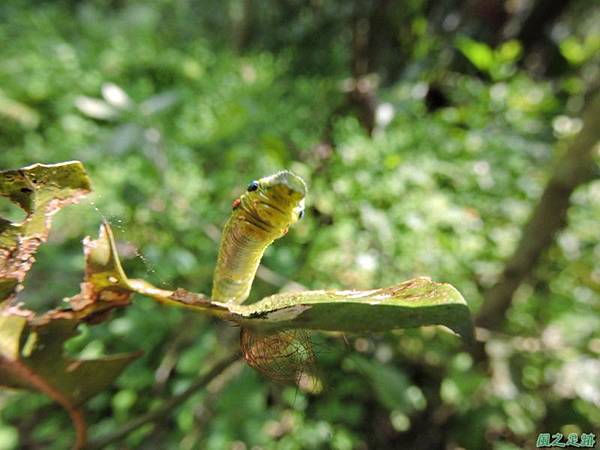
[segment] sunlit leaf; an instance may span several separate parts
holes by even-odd
[[[277,294],[250,305],[238,305],[213,301],[202,295],[189,293],[183,296],[179,293],[158,289],[140,280],[129,280],[129,287],[138,293],[149,296],[162,303],[197,310],[253,328],[266,332],[293,329],[305,329],[361,333],[389,331],[393,329],[410,328],[429,325],[443,325],[457,333],[469,343],[473,338],[473,327],[469,307],[460,293],[451,285],[444,283],[436,283],[425,277],[419,277],[391,287],[368,290],[325,290],[296,292]]]
[[[516,60],[520,56],[522,52],[522,46],[519,41],[515,40],[510,40],[503,43],[498,49],[496,53],[501,61],[506,62],[512,62]]]
[[[132,105],[132,101],[127,94],[122,88],[117,85],[113,83],[103,83],[101,90],[103,98],[112,106],[120,109],[124,109],[128,108]]]
[[[229,307],[232,319],[246,326],[274,329],[300,328],[305,329],[352,332],[379,332],[401,328],[409,328],[427,325],[443,325],[453,330],[467,340],[472,340],[472,326],[469,308],[461,294],[451,285],[444,283],[436,283],[425,277],[419,277],[391,287],[364,291],[358,290],[329,290],[309,291],[277,294],[250,305],[238,305]]]
[[[34,255],[41,244],[46,241],[51,223],[51,216],[61,208],[78,200],[90,191],[90,183],[82,164],[78,161],[47,165],[36,164],[17,170],[0,171],[0,195],[7,198],[22,208],[26,213],[26,218],[19,224],[0,218],[0,301],[11,297],[18,289],[34,261]]]
[[[63,406],[69,414],[77,431],[77,448],[81,447],[85,441],[85,421],[79,406],[87,399],[106,388],[138,354],[116,355],[89,360],[77,360],[66,355],[63,348],[66,341],[77,334],[77,326],[82,322],[97,323],[107,318],[111,309],[128,305],[132,291],[123,287],[125,277],[114,251],[114,243],[103,227],[97,240],[85,239],[84,248],[86,262],[85,277],[79,294],[69,299],[67,308],[52,310],[41,316],[5,301],[0,310],[0,387],[33,390],[43,393]],[[0,172],[0,194],[20,206],[26,213],[25,219],[18,224],[3,219],[0,223],[0,291],[3,299],[12,298],[35,260],[33,255],[47,238],[53,214],[66,205],[75,202],[90,190],[89,181],[80,162],[50,165],[38,164],[20,169]]]
[[[580,64],[585,61],[586,55],[585,48],[577,38],[573,37],[569,37],[561,42],[559,47],[561,53],[570,64],[576,65]]]
[[[75,99],[75,106],[84,114],[91,118],[103,120],[110,120],[115,118],[119,115],[118,111],[109,104],[101,100],[95,98],[84,96],[80,96]]]
[[[476,67],[480,70],[485,72],[489,70],[494,62],[494,54],[492,49],[485,43],[479,42],[465,36],[462,36],[456,39],[456,45],[459,51]]]

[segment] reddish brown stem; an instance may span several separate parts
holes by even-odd
[[[85,445],[87,437],[87,429],[84,415],[81,409],[71,402],[68,397],[46,381],[45,379],[36,373],[26,365],[17,360],[10,360],[0,356],[0,366],[11,372],[17,377],[22,379],[33,388],[49,397],[61,405],[68,413],[73,423],[76,433],[76,441],[74,445],[74,450],[81,450]]]

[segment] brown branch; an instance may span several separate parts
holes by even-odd
[[[182,404],[193,394],[223,374],[235,375],[237,371],[233,370],[234,367],[241,366],[242,362],[239,353],[235,352],[217,363],[210,371],[203,375],[195,381],[186,389],[180,393],[171,397],[154,410],[149,411],[145,414],[130,421],[122,427],[114,432],[88,441],[88,443],[84,448],[88,450],[100,449],[105,447],[124,438],[130,433],[139,428],[147,423],[153,422],[170,414],[170,412]]]
[[[46,381],[43,377],[36,373],[25,364],[18,360],[10,360],[4,357],[0,356],[0,365],[16,376],[26,381],[29,385],[58,403],[66,410],[70,417],[76,432],[76,440],[74,446],[75,450],[82,449],[86,441],[86,423],[84,415],[81,409],[76,405],[64,394]]]
[[[515,38],[523,45],[525,54],[529,53],[530,50],[544,41],[549,41],[548,36],[549,30],[553,24],[570,6],[571,0],[558,0],[550,2],[542,0],[538,0],[533,5],[528,15],[521,25]]]
[[[583,113],[583,128],[571,143],[561,158],[546,186],[541,198],[528,222],[524,227],[520,241],[514,253],[508,261],[498,282],[486,293],[482,307],[476,320],[477,324],[485,328],[496,329],[503,323],[506,312],[510,306],[513,295],[524,279],[530,275],[542,254],[552,243],[555,235],[566,225],[567,211],[570,204],[570,198],[575,189],[595,178],[597,170],[593,154],[599,151],[600,129],[597,122],[600,115],[600,93],[596,93],[586,104]]]
[[[199,403],[194,410],[195,423],[194,430],[195,437],[201,437],[206,427],[210,422],[215,413],[216,407],[216,402],[229,383],[230,379],[237,375],[243,366],[243,363],[240,359],[238,364],[230,366],[230,371],[229,369],[224,372],[223,376],[217,378],[206,386],[206,390],[207,392],[203,402]]]

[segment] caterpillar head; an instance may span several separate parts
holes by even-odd
[[[244,215],[244,219],[259,228],[279,236],[285,234],[288,228],[304,216],[304,201],[307,191],[306,183],[298,176],[288,171],[282,171],[270,176],[253,181],[248,185],[247,192],[240,197],[239,202],[234,202],[234,208],[240,208]]]

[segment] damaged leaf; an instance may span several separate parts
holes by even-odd
[[[64,354],[63,345],[70,338],[76,335],[76,328],[79,323],[79,319],[49,319],[43,317],[38,320],[31,317],[14,315],[0,315],[0,386],[7,388],[26,389],[41,392],[56,401],[69,413],[77,432],[77,448],[81,447],[85,441],[86,428],[84,418],[80,408],[81,404],[94,395],[106,389],[139,354],[124,354],[89,360],[76,360]]]
[[[105,320],[113,309],[128,305],[132,291],[123,287],[125,276],[115,253],[112,238],[103,227],[97,240],[84,239],[85,274],[80,293],[66,300],[69,307],[50,311],[40,316],[5,301],[0,308],[0,387],[33,390],[44,394],[56,401],[69,413],[77,432],[76,448],[82,448],[85,442],[86,427],[81,405],[89,398],[107,388],[140,353],[133,353],[81,360],[70,357],[64,353],[64,342],[77,335],[77,326],[83,322],[94,324]],[[52,215],[64,206],[77,201],[90,191],[89,180],[80,162],[50,165],[37,164],[22,169],[0,172],[0,194],[15,203],[27,213],[21,224],[0,219],[0,300],[13,299],[34,260],[34,254],[48,236]]]
[[[347,332],[380,332],[393,329],[418,327],[428,325],[445,325],[469,342],[474,337],[469,307],[462,296],[451,284],[434,282],[426,277],[419,277],[390,287],[370,290],[320,290],[277,294],[250,305],[232,305],[229,309],[232,314],[231,319],[245,326],[269,329],[284,329],[295,328]]]
[[[84,239],[84,250],[86,262],[85,277],[80,293],[67,300],[69,308],[52,310],[39,317],[16,306],[4,308],[0,313],[0,387],[26,389],[41,392],[61,404],[70,415],[77,430],[77,447],[81,447],[85,440],[85,422],[79,406],[91,397],[107,388],[140,353],[122,354],[87,360],[74,359],[64,354],[63,346],[67,340],[77,335],[77,326],[83,322],[94,324],[106,319],[112,309],[128,305],[133,291],[123,288],[124,273],[114,252],[112,237],[103,226],[98,240]]]
[[[25,211],[27,217],[20,223],[14,223],[0,217],[0,301],[11,299],[19,289],[23,280],[35,260],[34,255],[41,244],[46,241],[51,223],[51,216],[64,206],[75,203],[84,195],[90,192],[90,182],[81,162],[74,161],[57,164],[35,164],[21,169],[0,171],[0,195],[9,199]]]

